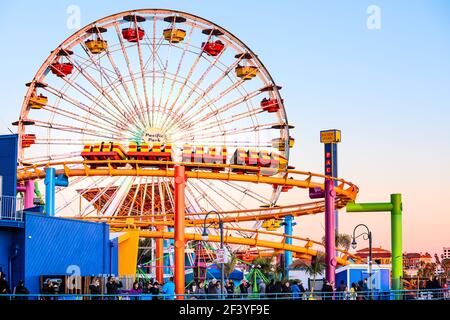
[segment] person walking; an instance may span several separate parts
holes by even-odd
[[[273,295],[275,299],[282,297],[281,293],[283,292],[283,286],[281,281],[276,281],[273,288]]]
[[[100,282],[98,278],[99,277],[94,277],[92,280],[91,284],[89,286],[90,294],[92,295],[91,299],[94,300],[99,300],[102,298],[98,296],[102,293],[101,292]]]
[[[135,281],[133,284],[132,288],[129,292],[129,293],[131,296],[131,300],[139,300],[140,297],[139,297],[142,293],[142,288],[140,286],[138,281]]]
[[[233,280],[229,279],[226,283],[225,290],[226,288],[227,295],[227,299],[231,299],[233,298],[234,290],[234,284]]]
[[[113,276],[109,276],[107,282],[106,287],[107,295],[108,295],[107,299],[110,300],[114,300],[118,299],[117,295],[119,294],[119,289],[123,287],[123,285],[121,281]]]
[[[347,286],[345,284],[344,280],[341,280],[339,285],[336,291],[338,292],[337,296],[339,300],[345,300],[345,293],[347,290]]]
[[[282,288],[283,298],[287,299],[291,299],[292,297],[292,289],[289,281],[287,281],[283,284]]]
[[[349,296],[350,300],[356,300],[357,298],[358,292],[357,288],[357,284],[354,282],[353,282],[351,287],[349,291]]]
[[[260,279],[258,285],[259,296],[260,298],[264,298],[266,295],[266,285],[264,281]]]
[[[25,287],[24,282],[23,280],[20,280],[17,286],[14,288],[13,293],[15,295],[19,295],[19,296],[14,298],[17,300],[28,300],[28,297],[24,295],[29,295],[29,290]]]
[[[294,281],[291,287],[292,297],[292,299],[299,299],[300,297],[300,289],[297,281]]]
[[[273,293],[274,287],[275,284],[274,279],[271,279],[269,283],[266,288],[266,297],[269,299],[273,299],[274,297]]]
[[[159,294],[160,296],[160,283],[159,285],[158,281],[155,281],[150,289],[150,293],[152,296],[152,300],[158,300],[160,299]]]
[[[241,298],[245,298],[247,295],[248,294],[247,289],[247,282],[244,278],[241,282],[241,284],[239,286],[240,291],[241,295]]]
[[[9,285],[6,279],[6,278],[5,274],[1,271],[0,272],[0,295],[4,295],[8,294],[10,289],[9,290]],[[6,297],[2,297],[1,299],[7,299]]]
[[[164,294],[164,300],[174,300],[175,298],[175,286],[173,282],[173,277],[170,277],[168,282],[166,282],[163,286],[161,290],[162,294]]]

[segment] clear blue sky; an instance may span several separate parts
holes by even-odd
[[[298,169],[322,172],[322,148],[318,140],[318,131],[329,128],[340,128],[343,132],[343,141],[340,147],[340,176],[358,184],[361,188],[359,201],[387,201],[390,193],[399,192],[404,194],[405,224],[404,249],[440,252],[443,246],[450,246],[450,207],[447,202],[450,197],[448,183],[450,176],[450,2],[445,0],[421,1],[410,0],[384,1],[379,0],[363,1],[250,1],[208,1],[202,0],[181,1],[100,1],[60,0],[56,1],[0,1],[0,29],[3,45],[0,54],[0,79],[2,96],[0,126],[0,133],[7,133],[6,126],[17,119],[25,89],[24,84],[30,80],[50,51],[73,32],[66,27],[67,7],[73,3],[81,8],[81,24],[85,25],[98,18],[124,10],[142,8],[168,8],[190,12],[215,22],[235,34],[257,53],[276,81],[281,85],[290,123],[296,126],[294,133],[297,143],[293,153],[292,162]],[[343,214],[342,231],[350,233],[355,223],[366,222],[374,229],[375,243],[389,248],[389,220],[387,215]],[[323,216],[304,219],[297,228],[302,235],[321,237]],[[367,7],[372,4],[381,7],[381,30],[370,30],[366,27]],[[289,194],[283,201],[291,200]]]

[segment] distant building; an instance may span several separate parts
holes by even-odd
[[[443,259],[450,259],[450,247],[443,247]]]
[[[427,251],[425,254],[419,253],[404,253],[403,256],[403,262],[404,268],[417,269],[419,268],[421,264],[433,263],[432,262],[432,257]]]
[[[407,275],[411,277],[414,277],[418,275],[418,272],[421,267],[429,263],[432,263],[432,257],[427,251],[425,254],[421,253],[404,253],[403,256],[403,260],[404,270]]]
[[[391,259],[392,256],[390,251],[385,249],[374,247],[376,248],[372,248],[372,259],[373,263],[380,264],[391,264]],[[364,264],[367,260],[368,255],[369,257],[369,248],[366,248],[359,250],[354,254],[364,260]]]

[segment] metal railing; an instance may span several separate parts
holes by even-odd
[[[23,198],[11,196],[0,195],[0,219],[3,220],[19,221],[23,221]]]
[[[17,300],[42,300],[46,301],[53,300],[147,300],[176,300],[178,299],[191,300],[287,300],[384,300],[450,300],[450,294],[448,289],[435,289],[429,290],[424,289],[420,290],[403,290],[373,291],[357,292],[355,295],[350,292],[325,292],[283,293],[270,293],[266,294],[254,293],[243,294],[237,293],[232,293],[225,294],[225,298],[223,299],[220,294],[204,294],[195,293],[179,295],[173,294],[160,294],[156,295],[143,293],[138,295],[134,294],[124,293],[112,295],[102,294],[98,295],[88,294],[29,294],[25,295],[21,294],[1,294],[0,299]]]

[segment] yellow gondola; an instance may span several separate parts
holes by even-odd
[[[165,29],[163,32],[164,39],[172,43],[178,43],[184,40],[184,39],[186,35],[186,31],[181,29],[170,28],[172,29]]]
[[[258,68],[255,66],[242,66],[238,65],[235,70],[236,72],[237,77],[238,77],[244,80],[248,80],[252,79],[256,76],[258,72]]]
[[[281,227],[282,221],[277,219],[268,219],[263,222],[262,227],[266,229],[268,231],[275,231]]]
[[[99,39],[95,40],[87,40],[85,43],[85,44],[89,51],[93,54],[98,54],[106,50],[108,46],[107,41]]]
[[[29,104],[28,104],[31,109],[41,109],[45,106],[46,106],[48,102],[48,98],[44,96],[42,94],[38,96],[34,96],[30,97]]]

